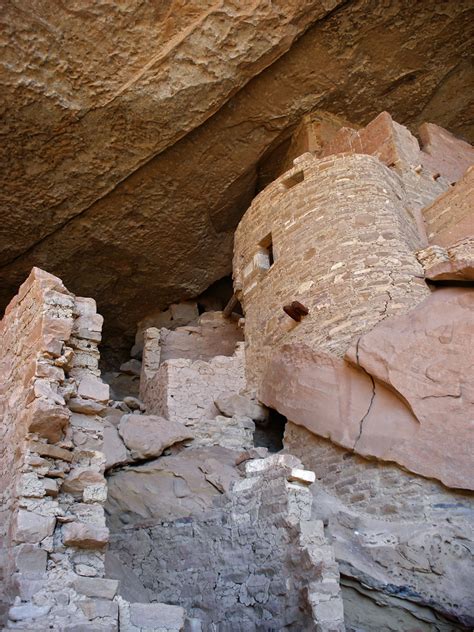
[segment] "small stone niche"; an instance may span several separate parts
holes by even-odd
[[[292,174],[283,180],[283,184],[286,189],[290,189],[297,185],[298,184],[304,181],[304,171],[302,170]]]
[[[274,257],[273,244],[272,234],[270,232],[265,238],[260,241],[258,247],[258,251],[255,258],[256,267],[266,271],[270,269],[274,263],[275,259]]]

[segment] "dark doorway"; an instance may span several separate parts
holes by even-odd
[[[285,426],[287,419],[277,411],[269,408],[269,414],[267,420],[264,422],[256,422],[256,428],[254,434],[254,443],[255,447],[265,447],[272,453],[276,453],[283,449],[283,439],[285,430]]]

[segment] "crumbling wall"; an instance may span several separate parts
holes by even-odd
[[[218,355],[206,361],[180,358],[170,359],[160,364],[161,351],[159,330],[151,328],[145,332],[145,344],[143,356],[141,387],[141,396],[148,413],[160,415],[174,421],[185,423],[214,418],[220,413],[213,402],[223,394],[238,393],[245,388],[244,350],[243,343],[238,343],[234,355],[230,356]]]
[[[305,154],[293,169],[270,185],[256,198],[240,223],[236,233],[234,259],[234,283],[245,311],[247,379],[254,388],[270,355],[283,342],[302,339],[309,345],[342,356],[354,339],[381,320],[393,314],[402,313],[422,300],[429,292],[423,281],[423,271],[414,254],[424,243],[415,218],[409,210],[408,200],[401,177],[375,157],[361,154],[334,156],[318,160]],[[291,320],[281,308],[296,299],[310,310],[300,323]],[[273,263],[269,260],[270,241]]]
[[[143,584],[153,598],[185,607],[190,618],[201,622],[203,631],[217,629],[221,632],[256,630],[334,631],[343,630],[343,614],[339,585],[339,575],[332,551],[324,536],[322,522],[311,520],[311,494],[308,488],[313,479],[311,473],[302,471],[300,461],[288,455],[276,455],[270,458],[247,461],[246,477],[237,482],[210,514],[200,518],[190,517],[160,523],[145,529],[124,530],[111,536],[111,550]]]
[[[102,318],[97,314],[94,300],[74,297],[57,278],[35,267],[7,309],[0,326],[1,344],[0,375],[2,415],[0,428],[2,451],[0,481],[2,496],[1,522],[4,599],[11,606],[8,613],[7,629],[73,631],[85,628],[90,620],[116,630],[117,606],[112,601],[117,585],[116,581],[104,579],[103,553],[109,537],[102,505],[106,498],[106,484],[103,476],[102,423],[98,415],[108,398],[108,387],[99,380],[97,345],[101,336]]]
[[[444,129],[432,123],[425,123],[420,126],[421,148],[417,139],[406,127],[395,122],[387,112],[382,112],[365,127],[359,130],[343,126],[323,147],[321,155],[326,156],[342,153],[354,153],[374,155],[388,166],[395,167],[404,179],[410,177],[409,172],[414,168],[416,173],[427,182],[440,179],[448,184],[453,184],[459,180],[474,161],[474,150],[470,144],[454,136]]]

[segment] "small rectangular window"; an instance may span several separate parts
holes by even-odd
[[[305,171],[301,170],[289,176],[285,179],[283,181],[283,185],[284,185],[286,189],[290,189],[296,185],[304,181],[304,172]]]
[[[255,258],[256,266],[261,269],[266,270],[270,269],[274,262],[274,257],[272,237],[271,233],[259,242],[258,251]]]

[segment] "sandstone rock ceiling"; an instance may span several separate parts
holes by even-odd
[[[185,0],[164,2],[59,0],[3,1],[2,138],[2,201],[0,213],[0,298],[2,309],[35,264],[59,275],[73,292],[95,297],[106,320],[106,337],[129,331],[146,310],[197,294],[230,271],[233,230],[254,194],[259,167],[267,154],[286,139],[301,115],[315,108],[325,109],[362,125],[384,109],[413,130],[426,119],[470,140],[474,137],[471,94],[473,74],[470,56],[474,15],[471,0],[441,1],[320,0],[238,1]]]

